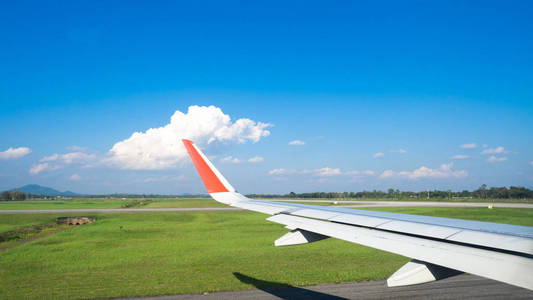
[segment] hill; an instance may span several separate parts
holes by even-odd
[[[62,192],[52,188],[48,187],[41,186],[36,184],[30,184],[17,188],[10,190],[12,191],[17,190],[26,193],[35,195],[56,196],[65,196],[69,197],[72,196],[79,196],[81,195],[70,191],[68,191]]]

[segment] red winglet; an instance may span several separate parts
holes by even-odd
[[[194,146],[192,141],[184,139],[182,140],[202,180],[208,192],[208,193],[229,192],[227,188],[223,184],[206,162],[199,153]]]

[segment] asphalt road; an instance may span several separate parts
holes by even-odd
[[[491,204],[493,207],[514,208],[533,208],[533,204],[521,203],[499,203],[479,202],[481,203],[473,202],[449,202],[403,201],[364,201],[342,200],[337,201],[333,200],[312,200],[308,201],[298,200],[283,200],[282,202],[302,202],[311,203],[309,202],[318,203],[337,203],[339,207],[487,207]]]
[[[335,207],[358,208],[385,207],[487,207],[491,205],[496,208],[500,207],[509,208],[533,208],[533,204],[515,203],[476,203],[454,202],[418,202],[384,201],[341,201],[319,200],[305,201],[305,202],[328,203],[336,202],[341,205],[335,205]],[[180,212],[203,211],[233,211],[242,209],[230,207],[219,207],[217,208],[127,208],[105,209],[48,209],[32,210],[28,209],[22,210],[0,210],[0,214],[29,213],[108,213],[149,212]],[[304,202],[302,201],[290,200],[285,202]]]
[[[418,285],[388,288],[385,281],[377,281],[319,285],[304,287],[297,287],[289,286],[275,290],[262,287],[266,282],[237,273],[236,277],[242,281],[251,284],[257,288],[253,290],[220,292],[208,294],[192,294],[146,297],[134,299],[155,300],[184,300],[199,299],[206,300],[255,299],[259,300],[282,299],[533,299],[533,291],[528,290],[492,280],[468,274],[464,274],[434,282]]]

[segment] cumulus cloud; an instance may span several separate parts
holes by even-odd
[[[232,157],[233,156],[228,156],[223,158],[222,157],[221,162],[228,163],[226,162],[233,163],[239,163],[241,162],[240,159]]]
[[[31,153],[31,149],[27,147],[23,147],[13,148],[9,147],[7,150],[0,152],[0,159],[5,159],[5,160],[21,158]]]
[[[117,167],[127,169],[146,169],[153,170],[170,168],[187,159],[187,153],[180,139],[184,138],[193,140],[199,147],[203,147],[215,144],[221,144],[244,143],[248,141],[257,142],[262,138],[270,135],[268,128],[273,125],[267,123],[257,122],[246,118],[242,118],[232,122],[230,117],[223,113],[221,109],[214,106],[190,106],[186,114],[178,110],[171,116],[169,124],[161,127],[148,129],[144,132],[135,132],[128,138],[115,144],[109,152],[108,163]]]
[[[487,162],[492,163],[498,162],[502,162],[507,160],[507,157],[497,157],[493,155],[491,156],[487,159]]]
[[[289,170],[282,168],[277,168],[279,169],[274,169],[269,171],[268,174],[271,175],[280,175],[295,174],[291,171],[295,171],[293,170]]]
[[[292,140],[294,141],[290,141],[288,144],[288,145],[295,146],[301,146],[305,145],[305,142],[300,140]]]
[[[309,170],[304,169],[304,170],[285,169],[283,168],[274,169],[269,171],[268,174],[273,176],[290,175],[298,174],[299,175],[309,175],[317,177],[323,177],[340,176],[344,175],[349,176],[373,176],[374,172],[370,170],[360,171],[355,170],[353,171],[348,171],[344,172],[339,168],[335,168],[326,167],[322,168]]]
[[[466,149],[471,149],[476,148],[479,146],[475,143],[466,143],[468,144],[464,144],[460,146],[461,148]]]
[[[386,170],[378,177],[383,178],[389,178],[394,176],[395,174],[395,172],[391,170]]]
[[[353,171],[348,171],[343,173],[346,175],[364,176],[374,176],[375,174],[375,172],[370,170],[358,171],[360,170],[355,170]]]
[[[335,176],[343,174],[339,168],[332,168],[326,167],[324,168],[313,170],[313,174],[316,176],[323,177]]]
[[[75,173],[76,174],[74,174],[70,176],[70,180],[75,181],[77,181],[81,180],[81,176]]]
[[[87,150],[89,148],[87,147],[83,147],[74,145],[72,146],[67,147],[67,151],[68,150],[75,152],[82,152]]]
[[[380,152],[376,153],[372,156],[375,158],[379,158],[384,156],[384,153],[383,152]]]
[[[495,154],[506,153],[504,147],[499,146],[501,147],[493,148],[489,148],[482,151],[482,154]]]
[[[55,154],[41,158],[39,162],[54,162],[67,164],[80,163],[86,163],[95,159],[97,155],[91,154],[89,154],[81,152],[70,152],[72,153],[60,154]]]
[[[258,156],[254,156],[256,157],[253,157],[249,159],[248,158],[248,162],[253,163],[258,163],[263,161],[264,160],[263,157]]]
[[[51,165],[48,163],[42,163],[40,164],[34,165],[30,168],[29,173],[33,175],[36,175],[44,171],[52,171],[61,168],[61,166],[55,165]]]
[[[407,150],[403,149],[394,149],[390,151],[393,152],[402,154],[406,154],[407,152]]]
[[[470,157],[467,155],[455,155],[450,158],[455,159],[457,160],[460,159],[466,159]]]
[[[412,171],[404,171],[396,172],[392,170],[387,170],[383,172],[380,176],[380,178],[388,178],[395,177],[412,179],[429,178],[463,178],[469,175],[466,170],[452,170],[453,162],[448,164],[443,164],[438,168],[433,169],[423,166],[419,168]]]

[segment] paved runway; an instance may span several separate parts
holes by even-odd
[[[259,300],[282,299],[533,299],[533,291],[468,274],[456,276],[430,283],[403,287],[387,288],[385,281],[378,281],[351,283],[317,285],[306,287],[296,287],[290,286],[276,290],[270,290],[261,286],[263,281],[253,278],[252,281],[240,280],[258,287],[253,290],[221,292],[209,294],[190,294],[135,298],[147,300],[185,300],[200,299],[204,300],[255,299]],[[251,278],[241,274],[248,279]]]
[[[298,200],[283,200],[282,202],[294,202],[333,203],[337,202],[339,207],[411,207],[487,207],[491,205],[496,208],[500,207],[509,208],[533,208],[533,204],[521,203],[495,203],[485,202],[481,203],[473,202],[446,202],[416,201],[371,201],[337,200],[312,200],[308,201]]]
[[[509,208],[533,208],[533,204],[515,203],[476,203],[454,202],[418,202],[396,201],[343,201],[321,200],[304,201],[306,202],[327,203],[337,202],[339,204],[334,207],[356,208],[387,207],[487,207],[491,205],[496,208],[500,207]],[[0,214],[33,213],[103,213],[154,212],[180,212],[203,211],[233,211],[242,209],[230,207],[219,207],[217,208],[127,208],[105,209],[54,209],[24,210],[0,210]],[[284,202],[304,202],[300,200],[289,200]]]

